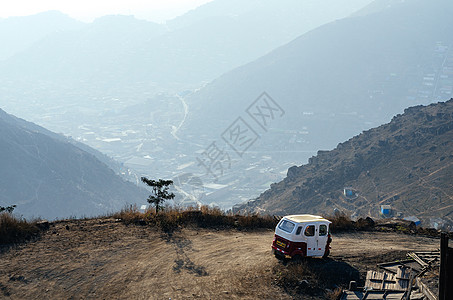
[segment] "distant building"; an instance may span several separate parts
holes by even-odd
[[[357,196],[357,194],[355,190],[353,188],[349,187],[345,187],[343,193],[345,197],[349,198],[353,198]]]
[[[381,205],[380,212],[381,215],[384,216],[390,216],[391,212],[391,206],[389,205]]]
[[[436,229],[441,229],[446,225],[444,220],[440,218],[434,218],[430,219],[430,227]]]
[[[405,217],[404,220],[410,221],[414,222],[416,226],[419,226],[421,223],[420,219],[419,219],[415,216],[408,216],[410,217]]]

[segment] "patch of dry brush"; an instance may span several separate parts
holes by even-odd
[[[282,263],[275,265],[272,271],[275,284],[281,288],[294,299],[325,299],[334,300],[339,299],[342,290],[338,285],[344,286],[351,280],[357,280],[359,277],[359,273],[346,263],[330,260],[312,259],[308,258],[297,261],[292,261],[286,264]]]
[[[190,208],[167,207],[158,212],[151,208],[144,212],[140,212],[136,206],[131,205],[123,209],[118,213],[114,214],[113,217],[121,220],[127,224],[133,224],[154,226],[166,231],[172,231],[179,228],[189,226],[194,226],[203,228],[226,229],[236,228],[239,229],[271,229],[275,228],[277,222],[272,216],[259,216],[254,214],[246,215],[235,215],[225,212],[218,208],[212,208],[208,206],[202,206],[199,208],[188,207]]]
[[[24,219],[18,218],[10,213],[0,213],[0,245],[11,244],[19,243],[33,238],[38,236],[40,231],[35,222],[28,222]]]

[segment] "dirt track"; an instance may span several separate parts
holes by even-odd
[[[292,298],[276,283],[276,267],[285,268],[269,251],[273,236],[273,231],[249,232],[186,229],[168,236],[146,226],[127,226],[112,219],[101,220],[76,221],[57,223],[39,240],[0,253],[0,298],[21,299],[184,299],[192,298],[209,299],[288,299]],[[334,235],[330,262],[339,267],[347,266],[352,270],[363,273],[367,268],[372,268],[376,263],[399,257],[408,251],[438,249],[439,240],[392,233],[354,233]]]

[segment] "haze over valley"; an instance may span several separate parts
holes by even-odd
[[[453,90],[453,5],[450,1],[402,0],[330,0],[322,1],[306,0],[262,1],[214,0],[162,24],[123,15],[108,15],[87,23],[75,20],[55,10],[35,15],[0,19],[0,39],[6,41],[0,50],[0,108],[7,113],[34,123],[60,135],[70,144],[80,142],[100,152],[98,156],[121,177],[141,187],[140,176],[174,179],[175,202],[184,205],[208,204],[228,210],[256,197],[286,177],[290,167],[303,165],[320,150],[328,150],[362,132],[386,123],[409,107],[450,100]],[[20,201],[9,197],[0,198],[0,205],[19,203],[16,211],[27,216],[33,215],[25,206],[30,196],[19,195]],[[115,208],[128,203],[146,204],[146,197],[139,201],[142,190],[134,186],[135,197],[115,202]],[[58,217],[42,210],[43,217]]]

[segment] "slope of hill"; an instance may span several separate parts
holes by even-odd
[[[145,41],[157,36],[165,31],[162,25],[136,19],[131,16],[119,16],[101,17],[77,30],[56,32],[37,41],[25,51],[14,56],[3,62],[1,75],[11,80],[30,81],[64,83],[73,86],[90,80],[100,82],[119,80],[127,81],[128,76],[131,76],[133,66],[123,64],[124,57],[135,55]]]
[[[143,203],[146,198],[146,191],[140,189],[130,182],[126,182],[118,176],[108,167],[94,156],[69,142],[50,133],[36,125],[16,118],[0,110],[0,180],[0,205],[5,206],[16,203],[18,213],[26,217],[60,218],[72,216],[90,216],[104,214],[121,208],[128,203]]]
[[[186,27],[206,19],[211,19],[214,17],[225,17],[242,18],[245,16],[251,17],[251,22],[255,22],[254,18],[262,18],[256,15],[266,15],[270,17],[265,24],[261,24],[266,28],[270,28],[269,24],[273,24],[273,26],[283,26],[287,27],[286,34],[297,34],[298,28],[303,24],[310,24],[316,27],[315,23],[322,23],[348,16],[354,12],[368,5],[372,0],[333,1],[327,0],[322,2],[311,0],[302,1],[286,0],[282,0],[276,5],[277,2],[271,1],[248,0],[244,1],[236,0],[216,0],[207,3],[176,18],[165,23],[171,30]],[[304,20],[296,20],[296,15],[302,16],[302,14],[308,17]]]
[[[440,219],[452,225],[453,201],[453,184],[451,180],[453,173],[453,98],[447,102],[407,108],[402,115],[398,115],[389,123],[362,133],[339,145],[332,151],[319,151],[317,156],[311,157],[308,164],[289,168],[286,179],[273,185],[256,199],[241,207],[262,212],[279,214],[300,213],[315,213],[330,214],[335,208],[351,214],[377,216],[381,205],[391,205],[395,215],[399,212],[405,217],[415,215],[427,225]],[[350,189],[350,193],[345,193],[344,188]]]
[[[381,124],[408,106],[443,100],[450,94],[453,83],[450,77],[453,60],[453,50],[450,46],[453,42],[453,21],[449,16],[453,9],[452,1],[441,0],[435,3],[425,0],[415,0],[405,2],[371,15],[342,19],[317,28],[255,61],[225,74],[187,99],[192,109],[187,125],[190,130],[197,128],[221,129],[237,116],[239,110],[245,108],[264,91],[269,93],[287,113],[278,129],[295,129],[306,126],[310,133],[306,140],[319,142],[324,141],[321,147],[337,142],[339,137],[345,138],[367,126]],[[341,123],[339,132],[330,125]],[[328,128],[333,129],[328,136],[322,135]]]
[[[61,82],[72,85],[88,81],[115,83],[124,86],[133,82],[156,83],[167,86],[178,84],[188,86],[211,80],[225,72],[257,58],[303,33],[325,23],[348,15],[368,4],[372,0],[325,1],[322,5],[313,0],[305,1],[285,0],[285,5],[279,1],[232,1],[216,0],[170,22],[168,26],[137,20],[132,17],[116,16],[102,19],[103,26],[99,20],[86,26],[77,32],[61,32],[42,40],[22,53],[2,63],[0,75],[6,76],[9,80],[26,78],[42,82],[46,80]]]
[[[197,228],[166,234],[145,226],[125,225],[112,219],[95,219],[91,220],[75,220],[55,223],[39,240],[0,252],[0,299],[31,299],[42,298],[65,299],[69,298],[96,299],[284,299],[322,300],[331,298],[326,297],[327,289],[347,286],[351,279],[362,283],[367,270],[375,267],[375,263],[403,259],[408,251],[426,251],[438,249],[439,240],[419,236],[377,232],[362,232],[333,235],[331,260],[313,259],[305,261],[302,265],[284,265],[271,255],[270,246],[273,236],[273,231],[216,231]],[[305,287],[300,283],[303,279],[307,282]]]
[[[400,5],[406,1],[404,0],[375,0],[368,5],[359,10],[353,14],[351,15],[354,16],[364,16],[370,14],[376,13],[390,8],[396,6]]]
[[[22,17],[13,17],[2,19],[0,19],[0,39],[2,42],[2,47],[0,47],[0,61],[5,60],[17,53],[24,51],[34,43],[47,36],[60,31],[66,31],[77,30],[83,27],[85,24],[77,21],[57,11],[49,11],[30,16]]]

